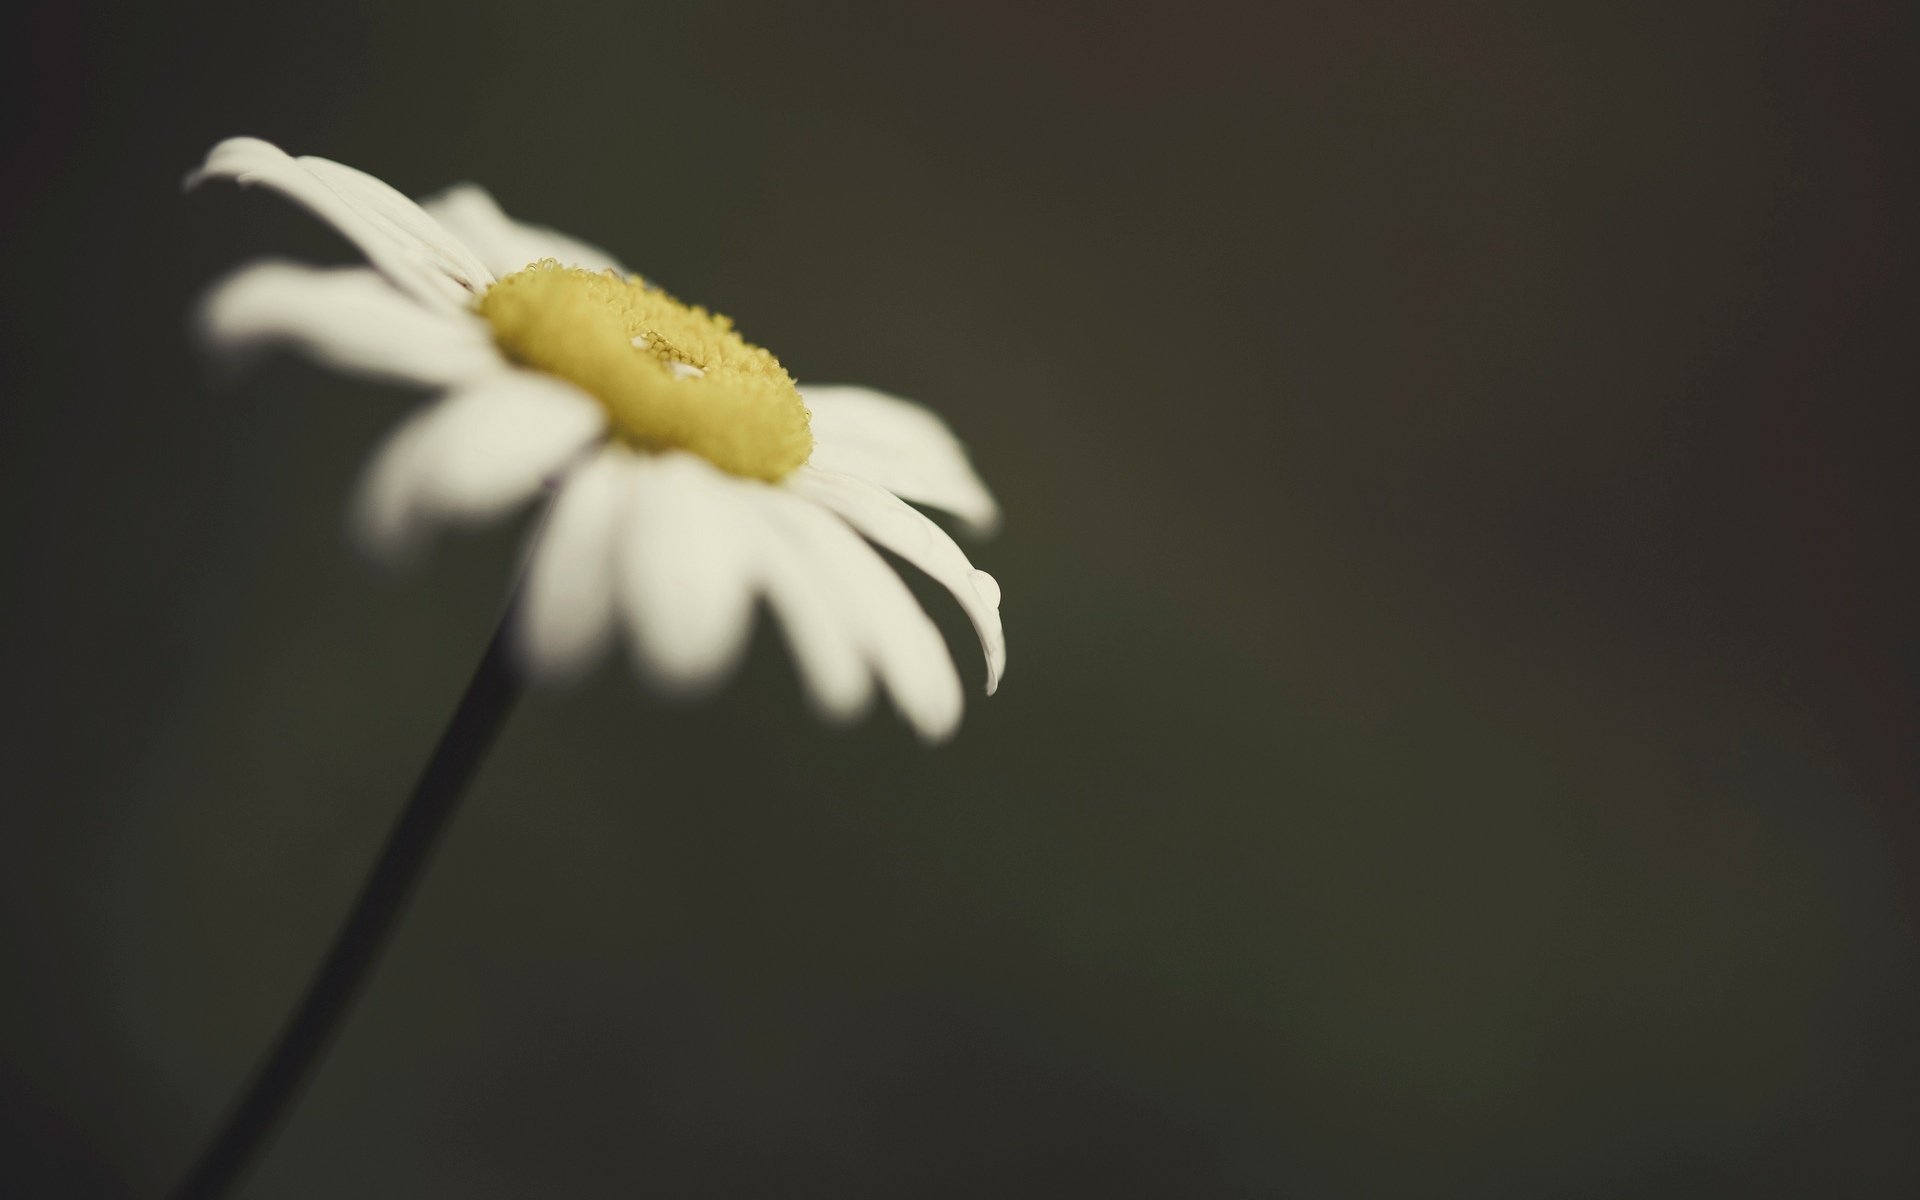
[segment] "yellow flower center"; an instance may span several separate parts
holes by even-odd
[[[813,446],[807,410],[792,379],[772,354],[741,339],[728,318],[680,302],[638,279],[568,268],[548,258],[498,280],[479,298],[478,309],[504,353],[513,361],[567,380],[596,398],[606,408],[615,437],[648,451],[676,448],[696,453],[731,473],[776,482],[808,459]]]

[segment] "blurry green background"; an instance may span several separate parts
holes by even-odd
[[[713,704],[663,707],[612,665],[578,691],[533,696],[510,725],[333,1055],[241,1194],[271,1197],[1902,1195],[1919,1182],[1915,548],[1915,10],[1898,4],[1253,5],[340,3],[279,8],[221,0],[190,6],[42,5],[10,20],[0,423],[5,701],[0,754],[0,1194],[156,1197],[215,1125],[323,949],[489,634],[525,524],[447,541],[409,578],[366,569],[340,536],[345,498],[366,453],[414,400],[286,361],[222,381],[185,337],[190,301],[214,276],[259,253],[348,262],[345,244],[269,194],[177,186],[214,140],[242,132],[362,167],[416,195],[475,178],[516,214],[597,240],[683,296],[726,310],[804,380],[870,382],[945,413],[1008,511],[1004,535],[970,550],[1004,585],[1011,671],[950,747],[925,752],[888,713],[839,733],[812,723],[773,636]],[[923,587],[972,688],[983,672],[958,609]]]

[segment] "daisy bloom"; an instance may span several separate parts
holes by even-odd
[[[366,255],[368,266],[323,269],[276,260],[248,265],[214,286],[202,308],[203,331],[218,350],[232,355],[280,345],[342,370],[435,391],[438,395],[391,433],[366,468],[353,509],[357,540],[379,560],[403,560],[441,526],[479,524],[550,496],[509,631],[523,672],[542,681],[578,676],[621,639],[644,678],[668,694],[700,693],[718,684],[739,660],[761,598],[780,626],[811,704],[838,722],[863,713],[879,684],[922,739],[940,741],[956,729],[963,704],[956,668],[934,624],[874,545],[928,573],[958,599],[985,649],[987,693],[995,691],[1006,661],[997,585],[915,504],[946,511],[972,532],[990,532],[999,511],[948,426],[923,407],[862,387],[797,386],[771,353],[744,340],[726,318],[676,300],[592,245],[508,218],[482,188],[463,184],[418,205],[385,183],[338,162],[290,155],[263,141],[237,137],[216,145],[186,186],[217,178],[273,189],[328,223]]]

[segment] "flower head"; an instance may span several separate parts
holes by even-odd
[[[464,184],[420,205],[365,173],[321,158],[290,156],[262,140],[222,141],[187,184],[220,177],[277,190],[334,227],[366,255],[370,266],[323,269],[276,261],[248,265],[214,286],[203,306],[203,326],[214,347],[231,354],[279,344],[335,367],[440,393],[391,433],[366,470],[354,508],[357,538],[376,558],[400,560],[441,526],[484,522],[551,495],[515,618],[518,656],[533,676],[556,680],[580,674],[623,636],[642,675],[666,692],[710,689],[731,671],[747,641],[757,600],[764,599],[786,636],[809,700],[828,719],[850,719],[866,709],[879,683],[922,738],[939,741],[956,729],[962,707],[957,672],[934,624],[873,546],[882,546],[943,584],[958,600],[982,640],[991,694],[1005,667],[998,587],[937,524],[906,502],[942,509],[980,533],[996,525],[999,511],[948,427],[924,408],[865,388],[797,386],[773,354],[744,340],[726,318],[673,299],[594,246],[508,218],[482,189]]]

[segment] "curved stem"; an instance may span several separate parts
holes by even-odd
[[[405,808],[395,824],[349,915],[279,1038],[220,1131],[172,1194],[172,1200],[213,1200],[226,1194],[282,1121],[343,1020],[392,931],[443,830],[522,689],[507,644],[512,605],[503,618]]]

